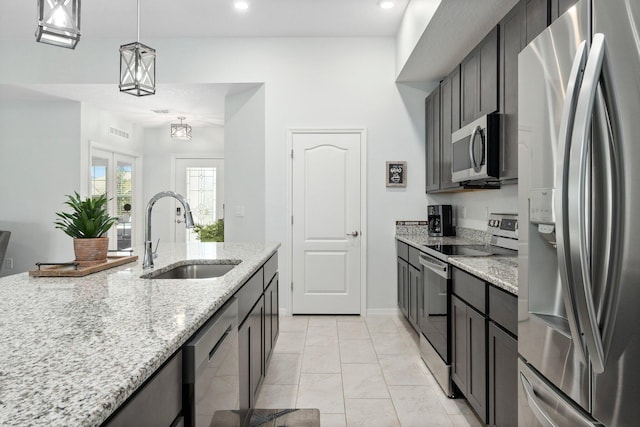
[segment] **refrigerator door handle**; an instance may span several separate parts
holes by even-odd
[[[568,175],[569,169],[568,165],[571,133],[574,123],[574,118],[579,89],[582,79],[582,73],[587,59],[586,41],[583,41],[578,47],[575,55],[566,89],[566,94],[561,119],[558,143],[558,161],[556,167],[556,179],[554,199],[554,206],[556,217],[557,258],[562,292],[572,339],[575,343],[575,353],[581,362],[586,362],[586,354],[578,322],[578,318],[574,292],[571,286],[569,260],[567,254],[569,247],[567,216]]]
[[[538,402],[538,399],[532,386],[526,378],[522,372],[520,372],[520,380],[526,395],[528,405],[536,417],[539,422],[545,427],[559,427],[553,421],[547,412],[542,408]]]
[[[591,281],[590,256],[586,218],[587,213],[587,200],[586,191],[588,170],[590,166],[589,159],[589,135],[597,90],[605,55],[605,36],[599,33],[593,36],[592,47],[586,64],[582,86],[579,93],[572,139],[572,148],[570,156],[569,173],[568,216],[570,227],[569,236],[570,240],[572,273],[575,284],[574,288],[579,319],[591,362],[593,371],[597,374],[604,371],[605,360],[603,343],[597,319]]]

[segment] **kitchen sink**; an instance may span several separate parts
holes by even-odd
[[[241,262],[234,260],[227,261],[212,263],[190,263],[177,265],[168,269],[164,268],[142,275],[141,278],[150,279],[202,279],[220,277],[227,273]]]

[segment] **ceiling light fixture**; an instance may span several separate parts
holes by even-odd
[[[175,139],[188,140],[192,140],[192,127],[186,123],[182,123],[185,117],[179,115],[180,124],[174,124],[176,123],[171,124],[171,138]]]
[[[394,7],[395,5],[394,1],[388,0],[382,0],[378,2],[379,7],[383,9],[390,9]]]
[[[249,2],[246,0],[234,0],[233,4],[236,9],[240,11],[246,11],[249,7]]]
[[[152,48],[140,43],[140,1],[137,0],[137,41],[135,42],[120,46],[120,82],[119,87],[121,92],[129,93],[135,96],[143,96],[155,94],[155,87],[156,51]]]
[[[36,41],[39,42],[67,48],[74,49],[79,41],[80,37],[80,0],[38,0],[37,4],[38,14],[38,25],[36,31]]]

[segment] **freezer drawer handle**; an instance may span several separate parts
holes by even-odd
[[[543,426],[548,427],[559,427],[552,420],[550,416],[546,412],[540,405],[533,389],[533,388],[522,372],[520,374],[520,379],[524,389],[527,398],[528,404],[534,414],[538,420]]]

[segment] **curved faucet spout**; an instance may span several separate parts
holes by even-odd
[[[153,259],[155,254],[152,247],[151,234],[151,215],[154,204],[160,199],[166,197],[173,197],[181,203],[184,209],[185,224],[186,228],[194,228],[194,223],[190,207],[188,201],[181,195],[173,191],[164,191],[156,194],[150,199],[146,207],[145,224],[145,250],[143,264],[143,269],[152,268],[154,267]]]

